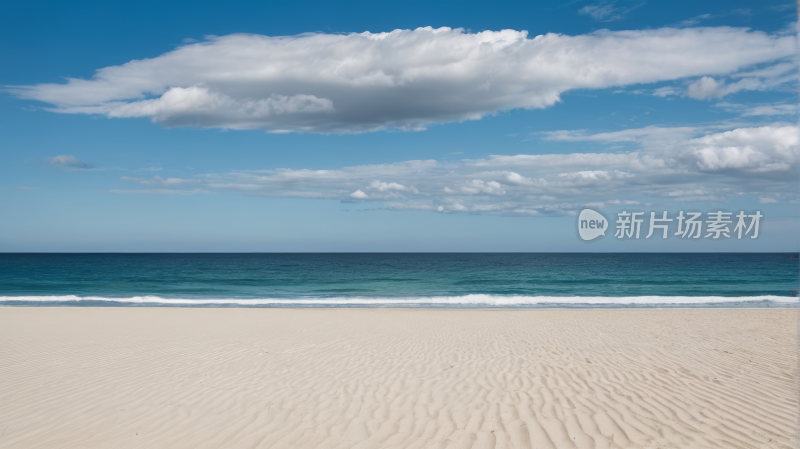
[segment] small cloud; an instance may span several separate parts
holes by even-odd
[[[161,171],[162,169],[162,167],[144,167],[146,168],[141,168],[138,170],[143,171]]]
[[[121,194],[137,194],[180,195],[184,195],[207,194],[211,192],[204,190],[185,190],[163,189],[146,189],[144,190],[109,190],[110,193]]]
[[[54,165],[61,165],[73,168],[80,169],[89,169],[93,168],[93,164],[80,161],[71,155],[60,155],[48,159],[49,162]]]
[[[350,195],[352,198],[361,199],[365,199],[369,196],[360,190],[356,190],[356,191],[350,194]]]
[[[625,14],[632,11],[642,5],[637,5],[630,8],[619,8],[615,6],[615,2],[603,2],[593,5],[588,5],[582,8],[577,12],[581,15],[588,15],[595,19],[595,20],[609,22],[623,19]]]
[[[738,112],[748,107],[742,104],[738,104],[722,101],[712,106],[716,107],[721,108],[728,112]]]
[[[728,83],[723,79],[718,79],[708,76],[704,76],[692,83],[687,87],[685,95],[695,99],[706,99],[721,98],[742,91],[760,91],[785,89],[786,83],[795,83],[797,78],[796,73],[790,73],[796,70],[796,65],[789,62],[781,62],[767,67],[745,72],[733,73],[730,77],[732,82]]]
[[[796,114],[798,110],[797,104],[775,104],[773,105],[762,105],[753,107],[743,113],[742,116],[761,116],[784,115],[789,115]]]
[[[677,197],[689,195],[705,195],[709,193],[707,191],[699,190],[700,189],[692,191],[679,190],[668,192],[667,195],[671,197]]]
[[[126,181],[137,181],[144,185],[156,185],[160,186],[169,187],[175,185],[189,183],[194,183],[201,182],[198,180],[190,179],[172,178],[164,179],[161,177],[156,175],[152,179],[140,178],[123,176],[119,179]]]
[[[602,202],[589,202],[584,205],[584,207],[594,207],[602,209],[604,209],[606,205],[606,203]],[[609,202],[612,204],[619,204],[619,203],[618,199],[616,202],[614,201]]]
[[[464,153],[462,152],[451,152],[453,153],[449,153],[447,154],[454,155],[460,155]]]
[[[719,82],[715,79],[709,76],[705,76],[688,86],[686,93],[690,98],[699,99],[720,98],[725,95],[725,94],[722,88],[725,82]]]
[[[637,201],[629,200],[621,201],[617,199],[618,200],[612,200],[605,202],[608,204],[615,205],[619,205],[623,204],[626,205],[634,205],[641,204]],[[603,203],[599,203],[597,204],[601,204]]]
[[[400,191],[411,192],[417,194],[420,192],[414,187],[409,187],[393,182],[388,183],[375,180],[370,184],[368,188],[377,190],[381,192],[394,191]]]
[[[731,10],[731,14],[746,16],[751,16],[752,14],[751,10],[749,9],[736,9],[732,11]]]
[[[613,3],[602,5],[603,4],[593,5],[588,5],[580,9],[578,13],[582,15],[588,15],[592,16],[595,20],[603,20],[610,16],[612,16],[616,10],[613,5]]]
[[[714,15],[710,14],[702,14],[680,22],[679,25],[688,27],[689,26],[694,26],[698,24],[702,20],[706,20],[715,17]]]
[[[727,112],[737,113],[744,117],[747,116],[762,116],[785,115],[790,115],[798,113],[798,107],[796,104],[788,103],[779,103],[752,105],[737,104],[725,102],[721,102],[714,105],[716,107],[724,109]]]
[[[681,93],[677,88],[670,86],[667,86],[659,88],[653,90],[652,95],[655,96],[660,97],[675,96]]]
[[[794,3],[789,3],[785,4],[772,6],[767,8],[768,10],[780,12],[785,11],[792,9],[796,7]]]
[[[759,203],[766,204],[772,203],[776,203],[778,202],[776,199],[767,197],[759,197]]]
[[[631,94],[638,95],[645,94],[649,93],[649,92],[643,89],[636,89],[628,90],[621,89],[611,92],[614,94]],[[617,113],[612,113],[612,115],[613,115]]]
[[[192,38],[186,38],[182,39],[182,41],[183,44],[190,44],[199,42],[199,40]]]

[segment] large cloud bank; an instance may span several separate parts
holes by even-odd
[[[569,213],[588,203],[603,205],[651,201],[656,204],[704,200],[722,201],[742,194],[761,195],[764,202],[797,201],[797,173],[800,168],[800,130],[795,126],[775,124],[771,126],[732,129],[703,135],[703,129],[654,127],[591,135],[565,131],[552,133],[544,138],[555,140],[591,140],[603,142],[636,141],[641,150],[622,153],[585,153],[529,155],[495,155],[485,159],[467,159],[455,162],[420,160],[384,164],[355,166],[332,170],[302,169],[271,169],[200,175],[196,179],[121,178],[126,181],[160,189],[144,190],[116,190],[115,193],[183,193],[234,192],[272,197],[310,198],[360,202],[378,207],[398,210],[411,209],[443,212],[490,213],[525,216]]]
[[[191,126],[234,129],[265,129],[272,132],[355,133],[391,128],[409,130],[422,129],[429,124],[475,119],[491,113],[518,108],[544,108],[557,103],[564,92],[574,89],[596,89],[693,77],[728,75],[757,64],[778,61],[795,54],[795,38],[730,27],[604,32],[575,36],[548,34],[529,38],[526,31],[503,30],[467,33],[460,29],[428,27],[387,33],[335,34],[306,34],[289,37],[238,34],[211,38],[205,42],[187,45],[157,57],[100,69],[91,80],[69,78],[66,84],[44,84],[16,87],[16,94],[53,105],[52,110],[64,113],[102,114],[111,117],[146,117],[165,126]],[[704,84],[691,91],[694,96],[712,95],[712,78],[705,78]]]

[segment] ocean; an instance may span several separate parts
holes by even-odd
[[[792,253],[717,253],[647,253],[436,253],[148,254],[5,254],[0,254],[0,306],[158,306],[181,307],[419,307],[486,308],[587,307],[797,307],[798,273],[798,259]]]

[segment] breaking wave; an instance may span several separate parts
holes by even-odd
[[[409,307],[414,308],[437,307],[464,307],[468,308],[495,307],[574,307],[578,306],[593,307],[694,306],[755,307],[762,305],[775,305],[781,307],[789,307],[798,305],[798,299],[793,297],[771,296],[726,297],[718,296],[631,296],[627,297],[573,296],[522,296],[471,294],[460,296],[403,297],[347,297],[255,298],[166,298],[155,296],[111,297],[65,295],[61,296],[0,296],[0,304],[11,305],[92,305],[210,307],[236,306],[247,307]]]

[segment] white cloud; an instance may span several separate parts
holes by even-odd
[[[742,71],[728,75],[732,82],[728,83],[723,79],[716,79],[709,76],[705,76],[690,84],[685,91],[686,96],[697,99],[709,99],[720,98],[737,92],[758,90],[762,91],[774,89],[788,83],[794,84],[797,80],[797,65],[793,62],[780,62],[768,66],[748,71]],[[655,91],[653,95],[659,95]]]
[[[739,128],[722,132],[712,132],[721,125],[706,127],[661,127],[655,126],[602,133],[588,134],[584,131],[556,131],[543,133],[548,140],[565,141],[590,141],[610,143],[621,142],[634,142],[647,151],[642,154],[636,153],[618,154],[616,159],[630,159],[626,164],[637,170],[678,169],[709,173],[724,172],[730,176],[750,178],[763,176],[787,178],[792,176],[800,164],[800,151],[797,126],[777,125],[753,128]],[[606,163],[611,162],[611,155],[599,154],[584,154],[584,158],[607,159]],[[704,132],[706,136],[690,138]]]
[[[704,77],[689,85],[686,91],[686,95],[691,98],[698,99],[717,99],[737,92],[751,90],[766,90],[777,84],[783,83],[785,81],[776,81],[774,80],[766,81],[755,78],[744,78],[736,82],[727,85],[724,81],[718,81],[710,77]]]
[[[570,173],[562,173],[558,174],[560,180],[565,181],[575,187],[586,187],[602,185],[608,186],[609,183],[616,180],[632,176],[630,173],[623,172],[616,170],[612,171],[604,170],[587,170],[583,171]]]
[[[54,165],[60,165],[69,167],[77,169],[89,169],[93,167],[93,164],[89,163],[83,162],[71,155],[61,155],[49,158],[48,157],[48,162]]]
[[[673,86],[666,86],[654,89],[651,94],[658,97],[665,97],[679,95],[681,92],[681,90]]]
[[[493,155],[482,159],[465,159],[453,162],[429,160],[346,167],[337,170],[281,169],[241,171],[197,175],[196,179],[127,178],[123,180],[164,188],[148,190],[113,191],[117,193],[166,193],[173,190],[186,194],[209,191],[223,191],[262,196],[376,202],[380,207],[393,210],[426,210],[447,213],[474,213],[522,216],[568,214],[591,202],[601,207],[675,201],[722,201],[741,194],[771,198],[777,196],[791,201],[798,198],[796,173],[800,167],[800,131],[797,126],[777,125],[720,130],[718,124],[707,129],[650,127],[606,133],[569,132],[563,131],[545,134],[545,138],[566,141],[594,141],[611,145],[627,140],[639,148],[634,151],[619,153],[601,153]],[[198,183],[204,190],[182,190],[188,183]]]
[[[687,190],[677,190],[668,192],[666,196],[673,197],[696,196],[699,195],[707,195],[710,193],[706,191],[698,189],[698,190],[689,191]]]
[[[796,6],[794,2],[790,3],[788,3],[784,4],[771,6],[766,9],[773,11],[778,11],[780,12],[788,10],[792,10],[796,8]]]
[[[188,190],[166,189],[146,189],[144,190],[109,190],[110,193],[121,194],[143,194],[166,195],[184,195],[207,194],[211,192],[204,190]]]
[[[144,185],[153,186],[155,185],[168,187],[181,184],[192,183],[196,183],[201,181],[198,180],[189,179],[171,178],[165,179],[159,176],[154,176],[152,179],[138,178],[124,176],[119,179],[127,181],[137,181]]]
[[[641,203],[639,201],[631,200],[623,200],[625,201],[617,200],[611,200],[606,202],[608,204],[618,205],[622,204],[627,205],[636,205]]]
[[[495,181],[489,181],[487,182],[479,179],[475,179],[464,185],[460,186],[460,191],[468,195],[484,194],[497,195],[504,195],[506,192],[501,184]]]
[[[740,72],[730,75],[731,78],[773,78],[785,75],[797,69],[797,64],[793,62],[784,62],[749,71]]]
[[[246,99],[238,100],[217,92],[211,92],[207,87],[193,86],[188,88],[172,87],[159,98],[134,102],[112,108],[106,113],[110,117],[151,117],[153,121],[181,126],[181,120],[186,120],[186,125],[192,125],[238,129],[257,128],[262,123],[271,121],[282,116],[310,116],[335,112],[330,100],[302,94],[287,96],[274,94],[265,99],[253,100]]]
[[[706,20],[710,19],[714,17],[714,15],[710,14],[703,14],[681,21],[680,24],[682,26],[694,26],[701,22],[702,20]]]
[[[795,54],[794,36],[780,36],[730,27],[625,31],[602,31],[576,36],[549,34],[528,38],[526,31],[503,30],[467,33],[460,29],[426,27],[413,30],[342,35],[316,33],[285,37],[238,34],[211,38],[206,42],[187,44],[160,56],[100,69],[92,79],[69,78],[65,84],[40,84],[13,88],[17,95],[51,104],[55,112],[101,114],[111,117],[146,117],[165,126],[192,126],[235,129],[264,129],[274,132],[354,133],[392,128],[417,131],[430,124],[475,119],[501,110],[544,108],[561,101],[561,94],[572,89],[596,89],[701,76],[721,76]],[[738,81],[758,79],[756,74]]]
[[[759,197],[759,203],[766,204],[773,203],[777,203],[777,200],[773,198],[765,197]]]
[[[369,184],[369,188],[378,190],[380,192],[386,192],[397,191],[404,192],[419,193],[419,191],[412,187],[407,187],[397,183],[392,182],[390,183],[381,182],[376,180]]]
[[[612,20],[621,18],[622,17],[615,14],[618,10],[613,3],[608,3],[604,4],[588,5],[579,10],[579,14],[592,16],[595,20],[605,20],[609,19]]]
[[[761,175],[773,178],[777,176],[796,179],[796,174],[800,166],[800,135],[796,126],[784,126],[780,127],[769,126],[756,128],[741,128],[725,132],[713,134],[690,140],[677,146],[678,159],[690,168],[705,172],[726,172],[734,175],[745,176]]]
[[[580,9],[578,13],[582,15],[588,15],[595,19],[595,20],[609,22],[623,19],[625,14],[627,14],[640,6],[642,4],[627,8],[616,7],[616,2],[605,1],[600,3],[586,6]]]
[[[681,96],[702,100],[719,99],[731,94],[744,91],[759,91],[778,90],[786,92],[794,89],[794,85],[797,81],[797,65],[794,61],[788,62],[784,59],[754,69],[750,68],[741,70],[724,76],[703,76],[691,82],[685,82],[681,85],[664,86],[650,91],[651,95],[660,97]],[[642,89],[626,92],[629,93],[646,93]]]
[[[677,201],[683,202],[698,201],[723,201],[726,199],[720,196],[713,195],[708,191],[701,189],[697,189],[695,190],[677,190],[668,192],[666,196]]]
[[[540,133],[548,140],[559,141],[590,141],[608,143],[634,143],[642,145],[648,149],[663,148],[688,139],[697,133],[699,129],[695,127],[662,127],[653,125],[642,128],[628,129],[617,131],[588,134],[584,131],[561,130]]]
[[[691,98],[699,99],[716,98],[720,98],[725,95],[727,89],[723,89],[724,82],[720,82],[711,77],[706,76],[689,85],[685,94]]]
[[[798,105],[793,103],[784,103],[762,104],[752,105],[736,104],[724,102],[721,102],[715,105],[729,112],[739,113],[742,117],[751,116],[763,116],[786,115],[798,114]]]
[[[761,116],[784,115],[788,115],[797,114],[798,110],[798,106],[795,104],[777,104],[773,105],[762,105],[751,107],[742,113],[743,116]]]

